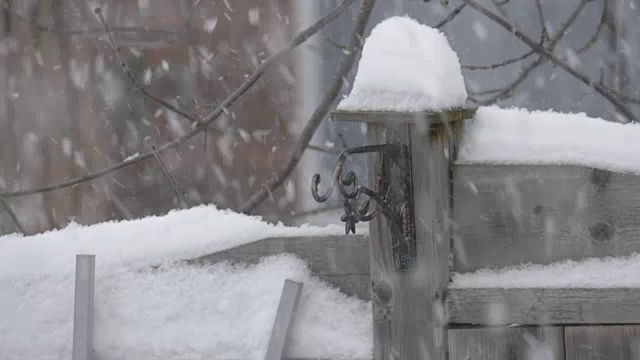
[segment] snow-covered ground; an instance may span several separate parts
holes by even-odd
[[[285,278],[302,281],[304,285],[299,314],[293,331],[290,355],[304,358],[366,359],[372,356],[371,308],[369,303],[346,296],[313,276],[304,261],[291,255],[268,257],[255,266],[220,264],[204,267],[188,266],[174,261],[199,256],[273,236],[277,237],[343,234],[343,226],[290,228],[270,225],[256,218],[204,206],[139,220],[107,223],[86,227],[72,225],[65,229],[29,237],[14,235],[0,237],[0,359],[29,360],[70,358],[73,316],[75,254],[79,253],[96,254],[95,348],[98,359],[263,359]]]

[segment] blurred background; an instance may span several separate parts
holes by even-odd
[[[64,227],[71,222],[83,224],[137,218],[201,204],[214,204],[220,208],[239,209],[288,159],[300,134],[333,79],[359,10],[359,0],[338,19],[274,65],[205,132],[171,150],[93,180],[76,185],[25,196],[5,196],[13,192],[59,183],[105,168],[185,135],[195,124],[140,94],[138,87],[198,118],[206,115],[242,83],[267,58],[282,48],[300,31],[337,6],[337,0],[0,0],[0,176],[0,189],[7,207],[0,212],[0,234],[19,230],[11,211],[27,234]],[[456,0],[444,4],[438,1],[378,0],[367,30],[391,15],[408,15],[431,27],[449,18],[441,28],[460,57],[472,105],[489,104],[582,113],[617,121],[620,117],[600,95],[562,70],[533,53],[512,34]],[[615,92],[637,114],[640,39],[637,24],[639,12],[637,0],[494,0],[482,2],[584,74]],[[293,174],[250,213],[291,225],[338,223],[342,211],[338,197],[326,204],[316,204],[309,193],[311,177],[316,171],[327,177],[343,147],[363,145],[366,133],[362,124],[341,124],[325,119]],[[104,27],[94,9],[99,6],[115,43],[122,49],[121,56],[137,82],[135,87],[116,58]],[[350,165],[364,178],[363,159],[356,159]],[[349,85],[357,69],[356,64],[347,80]]]

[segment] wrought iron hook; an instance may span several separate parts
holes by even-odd
[[[367,222],[372,220],[379,214],[383,214],[391,231],[391,245],[393,249],[395,268],[400,269],[407,269],[415,255],[415,237],[413,227],[411,178],[411,169],[408,145],[396,143],[373,145],[345,149],[338,157],[329,188],[321,195],[318,189],[321,179],[319,174],[315,174],[312,179],[311,189],[314,199],[319,202],[327,201],[337,185],[343,198],[344,215],[340,218],[345,224],[345,234],[355,233],[355,225],[359,222]],[[358,177],[354,171],[350,171],[343,176],[344,166],[348,157],[354,154],[373,153],[380,153],[381,168],[378,177],[374,181],[376,188],[372,189],[359,185]],[[359,202],[362,196],[367,198],[363,203]],[[377,203],[372,211],[372,202]]]

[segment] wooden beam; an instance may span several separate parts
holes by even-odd
[[[282,360],[290,337],[302,290],[304,284],[287,279],[285,282],[271,335],[266,355],[264,360]]]
[[[93,337],[94,303],[95,267],[95,255],[76,255],[75,295],[73,336],[72,355],[72,360],[91,360],[93,357]]]
[[[261,258],[284,253],[290,253],[298,256],[307,261],[312,272],[320,278],[337,287],[345,294],[367,300],[371,299],[370,289],[369,250],[369,242],[368,237],[359,235],[349,236],[324,236],[281,238],[269,238],[217,253],[186,261],[194,265],[210,264],[221,261],[239,262],[253,264],[259,262]]]
[[[640,219],[637,215],[640,211],[640,176],[610,172],[603,170],[572,166],[506,165],[455,165],[453,169],[454,179],[453,196],[454,200],[453,219],[456,227],[454,237],[454,271],[467,272],[489,267],[494,268],[529,263],[545,264],[566,259],[578,260],[589,257],[624,256],[640,251]]]
[[[640,297],[640,289],[624,288],[598,289],[534,288],[510,289],[488,288],[452,288],[447,291],[446,302],[450,326],[467,325],[505,326],[514,324],[525,325],[580,325],[603,324],[640,324],[640,307],[637,302]]]
[[[334,111],[331,117],[333,121],[382,123],[416,123],[421,122],[429,124],[441,124],[447,122],[453,122],[472,118],[475,115],[476,109],[470,108],[461,108],[440,112],[408,112],[404,113],[396,112],[368,111]]]

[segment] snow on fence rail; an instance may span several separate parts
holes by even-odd
[[[533,273],[525,264],[545,265],[560,261],[626,256],[640,250],[638,208],[640,179],[639,152],[640,124],[617,124],[579,114],[565,114],[493,107],[468,108],[459,62],[443,34],[407,18],[394,17],[377,25],[365,42],[363,54],[351,93],[339,104],[332,120],[367,123],[368,145],[346,149],[339,157],[331,179],[323,182],[319,174],[312,178],[312,194],[318,202],[326,201],[337,187],[345,201],[345,220],[348,233],[358,221],[370,221],[370,260],[374,342],[374,359],[491,359],[510,359],[514,352],[521,358],[554,359],[582,359],[587,347],[593,351],[588,357],[628,358],[632,345],[618,326],[602,328],[599,324],[632,324],[632,332],[640,332],[640,284],[637,258],[618,279],[605,286],[590,280],[622,263],[608,259],[609,267],[571,266],[569,271],[586,270],[581,277],[569,272],[559,274],[557,265],[550,265],[533,280],[525,276]],[[358,187],[358,174],[344,171],[346,156],[366,155],[369,184]],[[551,285],[559,275],[579,279],[577,286],[561,287]],[[603,342],[613,346],[599,348]],[[514,286],[520,280],[527,285]]]

